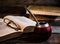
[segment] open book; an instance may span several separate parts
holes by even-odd
[[[0,41],[1,41],[12,38],[18,36],[19,36],[23,33],[33,32],[34,30],[34,28],[36,24],[36,22],[29,19],[29,18],[22,16],[13,16],[7,15],[9,16],[6,16],[2,19],[0,19]]]

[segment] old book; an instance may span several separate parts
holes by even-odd
[[[27,8],[33,13],[31,14],[40,15],[45,15],[56,16],[60,16],[60,7],[47,6],[34,6],[32,5]],[[29,14],[29,12],[26,13]]]
[[[15,37],[19,36],[21,34],[18,30],[17,32],[16,30],[11,28],[6,25],[7,24],[3,22],[3,19],[0,19],[0,41],[2,41]]]
[[[0,19],[0,41],[2,41],[13,38],[19,36],[23,33],[33,32],[34,30],[34,28],[36,24],[36,22],[31,20],[30,19],[23,16],[6,16],[2,19]]]

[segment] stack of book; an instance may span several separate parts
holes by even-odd
[[[31,5],[27,8],[31,11],[31,13],[35,15],[38,20],[53,20],[57,18],[57,15],[59,18],[60,14],[60,7],[47,6],[39,6],[35,5],[37,6],[33,5],[35,6]],[[28,18],[33,19],[31,15],[28,16],[30,17]],[[26,13],[27,14],[29,14],[28,10]]]

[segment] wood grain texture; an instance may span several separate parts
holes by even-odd
[[[9,44],[7,43],[13,44],[11,43],[16,44],[60,44],[60,34],[52,34],[51,36],[47,41],[41,42],[38,40],[39,41],[34,41],[30,40],[33,38],[29,38],[31,34],[30,35],[28,34],[24,34],[23,38],[22,36],[20,37],[14,38],[6,41],[0,42],[0,44]],[[29,37],[25,39],[24,38],[24,37]],[[21,37],[22,37],[22,38],[21,39]]]

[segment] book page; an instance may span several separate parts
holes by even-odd
[[[0,19],[0,37],[2,37],[10,34],[13,33],[17,32],[17,31],[7,26],[6,23],[3,22],[3,19]]]
[[[15,24],[19,25],[19,27],[21,30],[19,31],[23,32],[25,28],[31,26],[30,28],[36,26],[36,22],[26,17],[22,16],[12,16],[8,15],[10,16],[5,16],[4,19],[6,18],[13,21]],[[28,32],[29,32],[29,31],[28,30]]]

